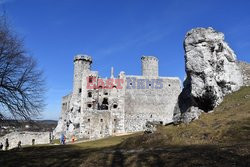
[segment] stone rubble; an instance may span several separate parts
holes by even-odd
[[[157,125],[160,125],[160,123],[156,121],[153,122],[147,121],[145,125],[145,127],[144,134],[148,134],[153,133],[157,130]]]

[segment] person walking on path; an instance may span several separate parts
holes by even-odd
[[[9,146],[9,142],[7,137],[5,143],[5,150],[8,150]]]
[[[62,132],[60,139],[60,143],[63,145],[65,145],[66,138],[64,134]]]
[[[35,145],[35,139],[32,139],[32,145]]]
[[[0,152],[3,148],[3,145],[4,144],[0,143]]]
[[[72,143],[74,143],[77,139],[75,135],[73,135],[71,139]]]
[[[21,149],[21,141],[19,141],[18,144],[18,149]]]

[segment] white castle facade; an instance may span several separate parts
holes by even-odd
[[[174,108],[177,105],[178,97],[181,91],[181,83],[179,78],[175,77],[160,77],[158,74],[158,58],[151,56],[144,56],[141,58],[142,66],[142,76],[132,75],[128,75],[123,72],[119,73],[118,77],[114,77],[113,68],[111,70],[111,74],[110,78],[100,78],[97,71],[91,71],[92,57],[85,55],[77,55],[74,59],[74,71],[73,88],[72,92],[62,98],[62,109],[58,124],[53,133],[58,138],[62,132],[68,137],[73,135],[83,139],[96,139],[109,136],[140,131],[144,131],[146,122],[157,122],[160,124],[167,124],[173,121]]]

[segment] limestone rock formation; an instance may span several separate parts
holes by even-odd
[[[202,110],[206,112],[213,110],[216,106],[222,102],[225,95],[237,90],[243,85],[242,73],[237,63],[236,56],[233,51],[224,40],[224,34],[220,32],[215,31],[214,29],[209,27],[210,28],[197,28],[193,29],[186,34],[184,42],[185,58],[186,78],[184,82],[184,88],[179,98],[179,105],[181,113],[183,113],[181,117],[183,122],[188,122],[198,117]],[[180,113],[175,113],[179,116],[180,116]]]

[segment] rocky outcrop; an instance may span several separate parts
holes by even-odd
[[[190,107],[182,114],[180,118],[180,122],[187,123],[192,122],[190,121],[194,120],[198,119],[201,114],[202,114],[203,110],[202,110],[197,107],[192,106]]]
[[[160,125],[160,122],[154,121],[153,122],[147,121],[145,125],[145,129],[144,127],[145,131],[144,129],[144,134],[154,133],[157,129],[157,125]]]
[[[185,58],[186,78],[184,82],[184,88],[179,98],[179,102],[180,112],[175,114],[175,120],[180,120],[187,123],[194,119],[197,119],[202,111],[207,112],[213,110],[216,106],[222,102],[225,95],[237,90],[243,85],[242,74],[236,60],[236,56],[233,51],[224,40],[224,34],[216,31],[212,28],[197,28],[193,29],[186,34],[184,42]]]
[[[244,86],[250,86],[250,64],[246,62],[239,61],[238,64],[242,72],[243,76],[243,82]]]

